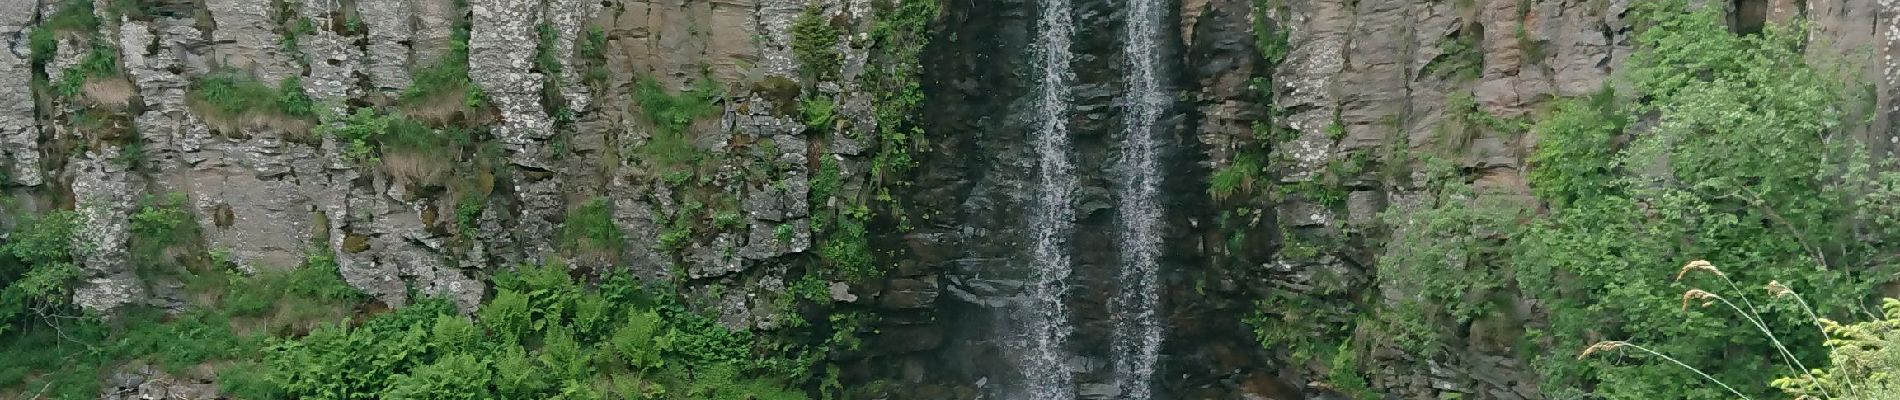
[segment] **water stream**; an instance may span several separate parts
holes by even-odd
[[[1156,138],[1160,120],[1169,99],[1163,89],[1158,72],[1160,61],[1159,41],[1165,16],[1160,0],[1130,0],[1123,40],[1128,66],[1124,142],[1118,168],[1120,186],[1117,195],[1118,245],[1120,262],[1116,280],[1120,292],[1112,304],[1115,321],[1113,344],[1115,382],[1123,399],[1146,400],[1152,397],[1151,384],[1163,335],[1158,309],[1160,305],[1159,260],[1161,253],[1161,227],[1164,210],[1159,201],[1161,173],[1157,159],[1161,150]]]
[[[1034,55],[1040,80],[1035,108],[1038,120],[1032,135],[1033,148],[1037,158],[1035,209],[1031,211],[1031,278],[1024,319],[1026,340],[1019,368],[1027,376],[1026,389],[1031,400],[1070,400],[1075,398],[1073,375],[1068,362],[1066,343],[1073,329],[1064,301],[1065,281],[1072,269],[1069,239],[1073,231],[1076,186],[1067,115],[1070,109],[1071,61],[1071,43],[1074,30],[1069,0],[1046,0],[1040,12]]]

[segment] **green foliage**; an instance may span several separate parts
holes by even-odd
[[[334,267],[315,266],[293,272],[268,272],[249,278],[212,271],[201,271],[192,281],[229,282],[224,293],[202,293],[199,285],[187,284],[196,299],[213,299],[192,309],[167,316],[159,310],[133,306],[120,310],[118,318],[108,323],[83,315],[61,315],[28,325],[17,331],[0,332],[0,351],[9,355],[7,362],[0,362],[0,387],[44,390],[44,398],[92,398],[99,393],[97,387],[105,370],[137,359],[163,367],[175,374],[211,362],[252,357],[262,350],[265,341],[262,332],[283,333],[278,327],[265,327],[254,332],[245,332],[259,318],[282,318],[298,308],[318,301],[303,296],[349,289],[336,275]],[[248,361],[219,370],[220,383],[229,393],[252,398],[280,398],[273,384]],[[329,275],[308,273],[304,270],[325,272]]]
[[[318,329],[302,339],[278,341],[268,348],[264,365],[271,372],[266,381],[285,396],[307,398],[597,398],[690,399],[717,398],[799,399],[804,397],[786,389],[786,381],[761,377],[777,373],[748,365],[770,365],[753,356],[754,341],[748,334],[725,330],[710,319],[690,313],[665,298],[644,296],[624,278],[610,278],[591,293],[569,278],[564,267],[527,267],[495,277],[498,295],[478,312],[475,322],[457,315],[445,302],[429,301],[371,319],[359,326],[338,325]]]
[[[582,68],[581,75],[582,83],[596,90],[604,90],[610,78],[611,72],[607,67],[605,53],[608,45],[605,32],[600,26],[589,26],[581,40],[576,42],[575,55]]]
[[[486,198],[482,196],[465,196],[456,204],[456,225],[462,237],[472,237],[480,217],[485,210],[486,204]]]
[[[79,63],[70,67],[62,73],[60,82],[56,88],[58,95],[68,98],[76,98],[81,95],[86,81],[93,78],[104,78],[117,76],[121,74],[117,54],[111,48],[102,46],[94,46]]]
[[[1624,103],[1609,94],[1565,105],[1545,123],[1530,177],[1533,190],[1551,204],[1550,211],[1513,238],[1511,264],[1518,288],[1550,310],[1548,326],[1534,328],[1529,335],[1555,349],[1579,349],[1601,337],[1648,344],[1725,382],[1767,382],[1780,360],[1753,326],[1735,323],[1720,310],[1679,309],[1671,304],[1684,290],[1723,283],[1691,279],[1675,285],[1666,279],[1689,258],[1703,258],[1728,267],[1726,276],[1747,288],[1775,278],[1819,296],[1814,305],[1851,305],[1875,277],[1896,267],[1884,259],[1882,228],[1856,216],[1888,213],[1859,200],[1879,178],[1865,176],[1866,155],[1832,136],[1842,134],[1848,80],[1824,65],[1809,64],[1800,45],[1803,35],[1780,27],[1745,38],[1730,34],[1714,8],[1695,9],[1682,1],[1656,1],[1637,6],[1639,48],[1627,64],[1631,85],[1642,102]],[[1616,358],[1579,360],[1563,351],[1536,358],[1547,388],[1592,389],[1596,397],[1717,399],[1727,396],[1688,371],[1660,363],[1628,363]],[[1807,365],[1820,365],[1819,335],[1785,305],[1771,304],[1764,308],[1765,322]],[[1650,114],[1657,121],[1643,132],[1625,132],[1631,120]],[[1617,145],[1619,135],[1633,135],[1626,145]],[[1743,387],[1759,396],[1767,387]]]
[[[472,109],[479,109],[487,106],[486,97],[478,87],[471,83],[468,73],[469,42],[471,26],[469,20],[458,18],[452,26],[450,46],[450,50],[431,66],[416,71],[409,87],[400,95],[400,102],[406,106],[415,107],[427,105],[445,98],[459,98],[463,106]],[[466,10],[467,4],[457,1],[457,9]]]
[[[923,112],[924,95],[921,89],[922,56],[924,48],[930,41],[930,26],[939,13],[938,2],[926,0],[902,0],[878,3],[878,17],[870,33],[873,44],[872,67],[864,76],[875,90],[874,114],[878,129],[879,147],[872,164],[872,176],[875,182],[883,184],[894,183],[892,178],[905,176],[916,165],[910,152],[923,150],[928,143],[924,129],[918,118]],[[902,229],[906,224],[904,213],[896,202],[887,200]]]
[[[617,254],[626,241],[625,235],[614,222],[612,204],[607,198],[596,198],[570,210],[563,225],[562,240],[573,250]]]
[[[1254,184],[1265,180],[1262,176],[1266,171],[1260,160],[1260,156],[1255,153],[1248,152],[1236,154],[1232,162],[1215,170],[1210,179],[1209,194],[1216,200],[1226,199],[1243,192],[1251,190]]]
[[[814,235],[823,234],[818,244],[819,257],[826,267],[826,276],[855,281],[874,278],[881,272],[877,267],[868,240],[867,224],[871,218],[868,207],[860,205],[840,209],[815,211],[811,222]],[[834,197],[840,195],[842,180],[840,167],[834,158],[822,158],[817,176],[812,178],[809,194],[812,204],[831,204]]]
[[[1558,206],[1564,206],[1581,200],[1602,197],[1611,186],[1615,138],[1628,126],[1628,117],[1618,107],[1614,93],[1606,88],[1603,92],[1581,100],[1565,101],[1555,112],[1538,123],[1536,131],[1540,132],[1540,144],[1530,157],[1531,167],[1527,175],[1538,198]]]
[[[799,99],[800,110],[803,115],[803,120],[808,130],[815,132],[826,132],[831,128],[835,117],[835,104],[829,97],[821,96],[806,96]]]
[[[1543,43],[1531,37],[1529,32],[1524,24],[1519,24],[1514,33],[1514,37],[1517,43],[1525,64],[1537,64],[1542,62],[1546,56],[1545,50],[1543,48]]]
[[[793,54],[800,66],[805,81],[814,82],[836,78],[842,65],[842,56],[835,47],[841,34],[840,30],[832,25],[821,7],[808,6],[794,21],[792,26]]]
[[[100,23],[94,13],[94,0],[72,0],[64,3],[60,10],[56,12],[49,18],[40,24],[41,29],[56,31],[80,31],[89,32],[98,28]]]
[[[718,111],[715,103],[719,100],[720,92],[711,79],[699,79],[697,85],[691,89],[676,94],[670,93],[661,87],[658,79],[642,79],[637,83],[635,93],[637,101],[645,113],[646,119],[663,133],[677,136],[684,135],[693,121],[710,116]]]
[[[1885,299],[1881,306],[1882,314],[1870,320],[1844,325],[1826,318],[1818,321],[1829,337],[1827,341],[1829,366],[1813,374],[1778,378],[1772,382],[1773,386],[1797,398],[1825,398],[1832,394],[1841,394],[1843,399],[1885,399],[1900,398],[1900,376],[1894,373],[1900,370],[1900,300]]]
[[[536,31],[539,42],[536,48],[535,65],[540,73],[552,75],[562,72],[562,67],[560,61],[560,56],[556,54],[555,42],[559,38],[552,25],[544,23],[537,25]]]
[[[1339,344],[1328,361],[1328,369],[1327,380],[1335,390],[1359,399],[1375,399],[1380,398],[1371,389],[1366,379],[1357,372],[1357,355],[1352,347],[1350,339]]]
[[[394,381],[383,396],[390,399],[437,399],[441,400],[460,399],[470,400],[492,398],[488,384],[492,379],[492,372],[484,361],[469,353],[455,353],[438,359],[432,363],[418,367],[412,373],[390,377]]]
[[[827,266],[841,278],[852,280],[862,280],[876,278],[881,271],[877,267],[868,242],[865,222],[857,218],[846,216],[837,220],[836,229],[826,231],[827,235],[820,245],[817,253]]]
[[[1422,202],[1411,208],[1395,208],[1382,215],[1383,223],[1395,232],[1386,252],[1377,261],[1377,275],[1384,290],[1416,294],[1379,313],[1382,331],[1391,339],[1416,354],[1436,356],[1445,354],[1438,345],[1448,339],[1433,326],[1469,326],[1473,321],[1499,312],[1488,299],[1499,294],[1506,280],[1509,252],[1505,242],[1518,228],[1517,220],[1528,214],[1528,204],[1513,204],[1513,196],[1476,192],[1462,181],[1437,182]]]
[[[326,117],[317,128],[318,133],[337,138],[342,147],[345,159],[355,162],[372,164],[378,161],[376,151],[376,139],[390,130],[390,126],[397,117],[379,113],[369,108],[358,108],[348,115],[338,118]]]
[[[1431,61],[1422,69],[1421,73],[1427,75],[1436,75],[1441,74],[1457,80],[1470,80],[1478,78],[1482,74],[1483,60],[1483,50],[1474,32],[1461,30],[1451,37],[1440,42],[1439,49],[1439,56]]]
[[[676,94],[667,93],[656,79],[643,79],[636,83],[635,95],[647,121],[656,128],[650,140],[638,149],[636,155],[659,166],[673,168],[695,164],[709,156],[693,145],[689,128],[694,121],[714,115],[720,111],[716,104],[721,94],[711,79],[700,79],[695,88]]]
[[[460,129],[434,129],[418,121],[395,114],[384,113],[370,108],[357,108],[352,113],[342,116],[324,116],[316,129],[317,133],[337,138],[346,159],[355,162],[367,164],[378,164],[384,161],[385,155],[406,154],[428,159],[450,157],[460,153],[460,149],[473,143],[472,137]]]
[[[81,276],[81,271],[69,260],[73,252],[72,239],[79,226],[79,215],[71,211],[58,211],[34,218],[22,219],[0,245],[0,338],[20,325],[37,322],[22,319],[29,313],[41,314],[48,310],[63,310],[68,306],[71,283]],[[41,319],[44,315],[30,315]]]
[[[98,30],[99,21],[93,12],[93,0],[74,0],[66,2],[60,9],[38,25],[29,35],[28,41],[31,53],[31,62],[37,65],[43,65],[57,52],[57,40],[56,35],[60,32],[73,32],[90,33]]]
[[[303,91],[297,77],[290,77],[280,82],[275,88],[248,75],[227,71],[204,76],[190,85],[189,98],[211,115],[226,120],[259,116],[274,116],[298,119],[305,119],[317,116],[315,104]]]
[[[135,265],[142,269],[177,266],[176,260],[166,259],[167,250],[185,244],[199,236],[196,220],[185,209],[186,198],[180,193],[164,196],[147,196],[143,201],[140,210],[130,216],[129,227],[131,232],[128,253]]]

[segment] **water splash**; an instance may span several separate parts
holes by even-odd
[[[1118,238],[1121,262],[1116,281],[1121,291],[1114,300],[1115,326],[1113,344],[1116,384],[1123,399],[1146,400],[1152,398],[1152,382],[1163,337],[1158,311],[1161,304],[1159,278],[1163,208],[1159,203],[1161,174],[1158,159],[1162,150],[1156,139],[1161,117],[1170,99],[1162,88],[1159,74],[1161,26],[1166,16],[1160,0],[1130,0],[1123,44],[1128,65],[1127,90],[1128,105],[1124,123],[1125,135],[1119,168],[1123,184],[1118,190],[1117,218],[1121,226]]]

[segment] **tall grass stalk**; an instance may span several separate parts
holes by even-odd
[[[1776,350],[1780,353],[1788,367],[1797,375],[1806,375],[1811,373],[1809,369],[1793,355],[1772,331],[1767,328],[1758,309],[1748,300],[1744,291],[1723,273],[1712,264],[1704,260],[1697,260],[1687,263],[1678,273],[1677,278],[1678,282],[1690,271],[1706,271],[1718,277],[1736,292],[1747,307],[1745,311],[1726,298],[1700,289],[1692,289],[1683,293],[1684,307],[1691,298],[1710,299],[1718,300],[1753,325],[1770,340]],[[1825,397],[1834,398],[1824,387],[1821,392]]]
[[[1803,296],[1777,281],[1772,281],[1766,286],[1771,298],[1792,297],[1820,333],[1825,347],[1831,337],[1822,323],[1822,319],[1818,315],[1806,301]],[[1841,382],[1846,386],[1848,390],[1863,398],[1867,398],[1864,392],[1854,385],[1850,377],[1844,375],[1839,377]]]
[[[1663,359],[1700,376],[1706,380],[1714,383],[1728,391],[1732,394],[1744,400],[1753,400],[1723,382],[1694,367],[1688,365],[1676,359],[1639,345],[1634,344],[1623,341],[1603,341],[1592,345],[1585,349],[1577,358],[1582,359],[1598,352],[1604,352],[1626,347],[1635,349]]]

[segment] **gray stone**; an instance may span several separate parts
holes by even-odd
[[[73,195],[77,200],[78,226],[72,241],[73,258],[83,271],[80,285],[74,289],[73,302],[87,310],[108,314],[124,305],[145,300],[147,296],[144,286],[134,272],[127,253],[130,236],[130,215],[137,206],[135,197],[140,189],[134,182],[130,173],[116,159],[120,153],[117,147],[106,146],[75,156],[71,162],[76,173],[72,186]]]
[[[834,302],[849,303],[856,302],[859,298],[857,295],[850,293],[850,285],[843,282],[832,282],[828,285],[830,297]]]
[[[368,32],[367,60],[368,64],[367,72],[373,85],[389,96],[399,93],[410,85],[410,75],[407,69],[411,62],[409,58],[411,51],[407,45],[415,35],[411,21],[415,15],[411,11],[411,0],[379,0],[356,2],[356,10]]]
[[[12,184],[27,186],[37,186],[43,183],[43,172],[40,168],[41,159],[38,149],[40,129],[34,113],[36,107],[31,83],[33,72],[29,64],[30,50],[24,40],[9,40],[5,50],[0,52],[0,159]],[[12,38],[24,38],[36,12],[37,0],[0,0],[0,36]]]
[[[918,278],[893,279],[888,282],[879,297],[880,306],[892,309],[925,309],[934,307],[941,290],[936,276],[926,276]]]

